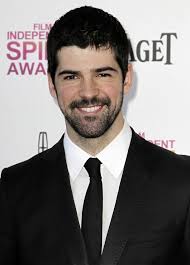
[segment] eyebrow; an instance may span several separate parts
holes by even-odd
[[[65,74],[77,74],[80,72],[78,71],[68,70],[64,70],[60,72],[59,71],[58,76]]]
[[[115,68],[108,66],[104,67],[103,67],[95,69],[95,72],[100,73],[98,72],[108,71],[112,71],[117,72],[117,70]]]
[[[97,68],[93,70],[97,73],[98,73],[106,71],[109,71],[118,72],[115,68],[108,66],[104,66],[106,67]],[[58,76],[66,74],[79,74],[80,72],[81,71],[77,71],[66,69],[68,70],[64,70],[59,73]]]

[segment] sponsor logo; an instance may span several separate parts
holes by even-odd
[[[51,24],[44,24],[34,23],[31,29],[26,31],[20,31],[22,30],[15,31],[11,31],[7,32],[7,51],[6,56],[10,63],[7,71],[7,75],[47,75],[46,66],[47,56],[46,49],[46,45],[48,33],[51,28]]]
[[[42,131],[42,132],[39,133],[38,142],[38,153],[40,153],[48,149],[48,139],[47,132]]]
[[[34,75],[32,76],[41,75],[47,75],[47,54],[46,47],[47,37],[52,25],[49,23],[34,23],[30,29],[23,31],[24,30],[8,31],[7,34],[7,49],[6,56],[9,63],[7,70],[7,75]],[[141,63],[150,62],[160,62],[166,65],[172,65],[174,62],[174,58],[172,46],[174,45],[174,41],[178,40],[177,33],[166,32],[161,34],[157,40],[140,40],[132,46],[130,41],[130,60],[135,62],[136,61]]]
[[[161,62],[166,65],[170,65],[173,64],[173,61],[172,46],[174,42],[177,38],[177,33],[161,33],[160,38],[157,40],[140,40],[135,46],[134,50],[130,42],[130,55],[131,61],[148,62]]]
[[[172,139],[147,139],[145,136],[145,132],[139,132],[139,135],[143,138],[152,143],[156,145],[171,151],[175,152],[175,148],[176,140]]]

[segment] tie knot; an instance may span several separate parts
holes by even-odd
[[[99,179],[101,180],[100,168],[100,164],[101,164],[100,160],[96,158],[89,158],[86,162],[84,166],[86,169],[88,173],[90,178]]]

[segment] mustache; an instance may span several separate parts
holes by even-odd
[[[104,98],[100,98],[94,97],[90,99],[84,99],[73,101],[70,105],[70,107],[71,109],[78,108],[86,107],[94,105],[107,105],[109,107],[111,105],[111,101],[108,97]]]

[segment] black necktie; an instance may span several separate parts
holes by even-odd
[[[83,207],[82,220],[82,232],[84,239],[86,247],[88,257],[90,265],[97,265],[99,262],[101,254],[102,238],[102,217],[103,201],[102,184],[100,170],[100,166],[101,162],[96,158],[89,158],[84,166],[88,172],[90,178],[90,182],[86,194]]]

